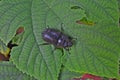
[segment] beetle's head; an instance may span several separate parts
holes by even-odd
[[[64,45],[66,47],[71,47],[73,44],[74,43],[70,40],[69,40],[65,42]]]
[[[67,44],[68,47],[71,47],[73,44],[72,40],[71,42],[70,40]]]

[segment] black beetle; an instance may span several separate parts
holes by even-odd
[[[51,44],[55,46],[55,50],[57,48],[63,49],[63,48],[68,51],[69,51],[70,48],[73,44],[73,38],[67,35],[62,32],[63,31],[63,30],[62,26],[61,29],[62,31],[58,30],[59,29],[49,28],[49,27],[45,29],[42,33],[42,39],[47,42],[42,44],[43,45]]]

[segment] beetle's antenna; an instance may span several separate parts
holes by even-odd
[[[72,38],[72,41],[76,41],[78,39],[76,38]]]
[[[76,44],[77,40],[77,38],[72,38],[72,40],[71,40],[73,44]]]

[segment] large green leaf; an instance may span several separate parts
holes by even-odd
[[[75,12],[71,10],[70,9],[70,3],[73,4],[72,2],[67,2],[63,5],[64,2],[60,2],[59,4],[61,5],[57,6],[57,5],[59,1],[55,2],[56,1],[50,2],[48,0],[46,4],[46,2],[41,0],[42,1],[36,0],[38,1],[34,1],[28,0],[24,1],[11,0],[13,1],[2,1],[1,4],[1,20],[2,18],[1,25],[1,35],[0,37],[6,41],[4,42],[8,42],[10,38],[14,35],[13,33],[17,27],[21,26],[21,25],[25,27],[25,34],[23,42],[20,46],[11,53],[14,64],[16,64],[17,68],[18,68],[24,72],[33,76],[39,79],[43,80],[47,79],[48,80],[55,80],[59,77],[58,76],[61,66],[61,58],[62,54],[60,50],[57,50],[52,53],[52,49],[51,46],[41,46],[37,45],[44,42],[43,41],[41,38],[41,31],[46,28],[46,25],[51,25],[49,26],[54,27],[60,29],[61,25],[61,23],[69,24],[70,21],[75,21],[74,19],[79,18],[81,17],[77,17],[78,15],[82,15],[84,13],[80,11],[82,10]],[[52,10],[52,7],[53,9],[55,4],[56,6],[56,11]],[[60,13],[61,10],[64,10],[63,14]],[[74,14],[75,16],[68,16],[71,15]],[[49,2],[52,5],[48,5]],[[71,11],[71,13],[68,12]],[[61,20],[64,19],[64,21]],[[48,22],[47,24],[45,23]],[[68,28],[70,29],[69,26]],[[71,19],[72,17],[73,19]],[[65,14],[67,15],[64,15]]]
[[[69,71],[68,69],[64,68],[62,68],[61,71],[59,78],[59,80],[74,80],[74,78],[80,78],[81,76],[81,74],[76,72]]]
[[[29,76],[30,75],[26,75],[25,73],[23,73],[16,68],[15,65],[14,66],[12,62],[0,62],[0,80],[37,80],[35,79],[34,78]]]
[[[118,67],[118,58],[120,49],[120,31],[118,25],[118,10],[117,1],[115,0],[18,0],[4,0],[0,2],[0,37],[5,43],[9,42],[14,35],[16,30],[19,26],[23,26],[25,27],[25,31],[24,38],[21,44],[16,48],[14,48],[11,54],[13,62],[20,70],[35,77],[40,80],[57,80],[57,79],[59,75],[62,62],[61,58],[62,59],[68,60],[62,63],[64,63],[64,64],[69,70],[77,72],[86,72],[91,73],[102,76],[111,77],[117,77]],[[71,54],[66,54],[69,53],[64,50],[65,57],[63,59],[62,56],[62,52],[58,49],[53,52],[55,53],[52,53],[53,49],[53,46],[49,45],[44,46],[44,45],[39,46],[39,44],[44,43],[44,42],[41,37],[41,33],[46,27],[48,24],[51,28],[55,28],[60,29],[61,27],[61,23],[64,23],[64,32],[75,38],[77,38],[76,42],[73,46],[70,51]],[[94,26],[82,25],[75,23],[77,19],[78,20],[84,18],[82,17],[87,17],[92,21],[96,23]],[[70,8],[75,6],[79,6],[81,8],[76,9],[72,9]]]
[[[73,35],[77,35],[78,36],[78,40],[76,45],[73,48],[71,52],[72,54],[67,56],[68,59],[66,65],[71,71],[79,71],[85,73],[87,72],[92,74],[109,77],[117,77],[118,75],[118,63],[120,48],[120,30],[118,26],[118,8],[117,1],[113,0],[92,0],[80,0],[82,1],[78,1],[83,5],[84,5],[84,9],[88,12],[85,13],[90,15],[87,15],[92,19],[96,21],[96,25],[92,27],[85,26],[81,25],[79,29],[75,29],[79,26],[77,26],[73,29],[77,32]]]

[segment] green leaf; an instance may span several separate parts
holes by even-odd
[[[74,78],[79,77],[80,79],[81,75],[82,74],[75,72],[69,71],[69,70],[65,68],[64,67],[61,71],[59,78],[59,80],[72,80]]]
[[[11,56],[14,63],[20,70],[37,78],[37,79],[46,80],[57,80],[59,72],[60,73],[62,52],[59,50],[54,51],[54,53],[52,53],[53,49],[51,46],[39,46],[39,44],[44,42],[41,37],[41,32],[45,29],[47,25],[51,25],[49,26],[52,27],[60,29],[61,27],[61,23],[72,25],[68,22],[72,21],[73,24],[78,15],[83,15],[83,11],[82,10],[76,11],[71,10],[70,5],[74,4],[71,1],[70,3],[65,1],[65,3],[63,6],[63,2],[55,1],[51,1],[53,2],[47,0],[47,2],[45,1],[35,0],[37,1],[28,0],[24,1],[24,0],[19,1],[15,0],[10,0],[12,1],[2,1],[0,11],[1,9],[1,17],[2,21],[0,21],[2,27],[1,28],[1,33],[0,37],[4,39],[7,43],[14,34],[16,28],[17,30],[18,26],[22,26],[26,28],[25,29],[24,39],[21,45],[22,46],[20,46],[12,51]],[[70,29],[69,25],[68,27],[67,25],[66,29],[68,28]],[[61,13],[61,10],[65,11]],[[68,16],[70,15],[76,15],[74,16]],[[59,4],[59,5],[56,4],[60,3]],[[63,20],[64,18],[64,22]]]
[[[0,62],[0,80],[37,80],[35,78],[31,77],[30,76],[25,74],[26,73],[23,73],[16,68],[15,65],[12,64],[12,62],[3,61],[5,62]]]
[[[92,20],[96,20],[97,22],[98,23],[94,26],[92,27],[83,26],[85,25],[79,26],[79,29],[77,29],[78,26],[75,27],[74,30],[76,33],[73,34],[77,36],[76,46],[75,44],[70,53],[74,53],[72,54],[67,56],[67,58],[66,67],[72,71],[87,73],[89,73],[105,77],[118,77],[118,63],[120,48],[120,30],[118,26],[118,19],[119,17],[118,12],[118,8],[117,1],[113,0],[109,1],[105,0],[81,0],[79,1],[82,5],[83,4],[85,10],[88,12],[85,13],[90,15],[88,15]],[[89,11],[87,11],[88,9]]]
[[[120,48],[120,31],[118,25],[118,8],[117,1],[115,0],[60,0],[8,0],[4,0],[0,2],[0,39],[4,40],[5,43],[8,43],[12,38],[15,34],[16,29],[20,26],[24,26],[25,30],[24,38],[21,43],[18,47],[14,48],[11,54],[11,58],[16,66],[18,68],[22,71],[40,80],[57,80],[59,75],[63,57],[62,54],[61,50],[55,50],[53,54],[52,52],[54,48],[50,45],[40,45],[42,46],[38,45],[45,42],[43,40],[41,37],[41,32],[45,29],[48,24],[50,28],[55,28],[60,30],[61,26],[61,23],[63,23],[64,32],[75,38],[77,38],[76,43],[71,47],[70,54],[64,50],[65,58],[66,62],[62,63],[71,71],[78,72],[85,72],[92,73],[96,75],[110,77],[117,77],[118,75],[118,60]],[[84,17],[88,17],[91,21],[98,23],[91,27],[88,25],[80,25],[75,22],[76,20],[81,19]],[[79,6],[83,9],[71,9],[72,6]]]

